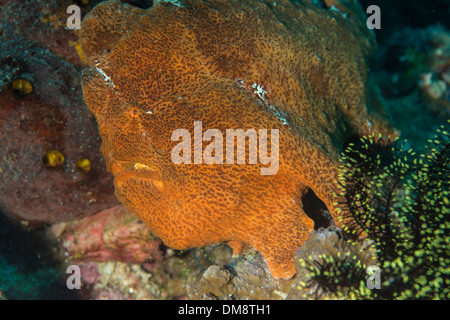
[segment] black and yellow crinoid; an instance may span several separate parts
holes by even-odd
[[[384,299],[448,299],[450,295],[450,269],[449,265],[450,251],[450,223],[449,219],[450,203],[450,120],[441,127],[434,138],[428,141],[428,154],[418,156],[398,140],[391,145],[377,143],[382,137],[369,136],[361,138],[358,143],[350,143],[344,152],[339,183],[343,200],[340,204],[346,226],[345,231],[348,239],[370,239],[376,254],[377,266],[381,272],[381,289],[367,289],[365,270],[357,269],[367,267],[362,264],[349,267],[349,259],[322,257],[320,261],[305,262],[311,271],[312,281],[321,286],[324,292],[337,290],[341,293],[332,292],[334,296],[349,298]],[[347,282],[351,284],[348,288],[343,288]]]

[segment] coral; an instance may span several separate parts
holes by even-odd
[[[439,26],[430,27],[422,31],[423,37],[431,47],[427,53],[427,70],[421,74],[421,78],[418,83],[419,87],[427,99],[430,107],[433,111],[446,117],[450,116],[450,31]]]
[[[291,286],[292,280],[278,280],[273,278],[263,257],[258,253],[253,250],[222,267],[218,265],[212,265],[203,273],[201,279],[194,283],[189,283],[186,288],[188,299],[197,300],[214,300],[218,299],[223,300],[268,300],[266,299],[277,300],[284,299]]]
[[[162,259],[162,252],[159,250],[160,240],[155,237],[148,228],[133,215],[121,206],[118,206],[113,208],[105,210],[95,215],[71,222],[65,222],[53,225],[52,229],[59,240],[67,258],[72,261],[107,261],[112,260],[133,263],[142,263],[150,259]]]
[[[228,241],[239,254],[245,242],[261,252],[275,278],[290,278],[295,274],[294,253],[310,235],[313,223],[302,210],[302,197],[310,188],[325,204],[335,219],[338,215],[334,207],[340,152],[347,138],[378,132],[393,136],[397,134],[389,122],[381,102],[368,77],[367,60],[373,51],[374,38],[365,25],[364,14],[356,1],[299,2],[279,1],[271,4],[259,0],[241,1],[224,0],[207,2],[185,0],[179,5],[159,1],[146,10],[116,1],[102,2],[85,17],[82,25],[81,46],[90,68],[83,72],[83,92],[87,105],[96,116],[103,141],[102,150],[108,168],[115,176],[116,195],[128,209],[139,217],[171,248],[183,249]],[[279,171],[274,175],[260,175],[260,169],[269,169],[261,163],[252,165],[214,164],[205,165],[174,164],[171,159],[171,151],[177,143],[170,138],[175,129],[191,129],[195,121],[202,121],[204,128],[214,128],[223,132],[227,129],[276,129],[280,132],[279,155]]]
[[[169,300],[186,298],[186,284],[197,281],[201,273],[205,270],[203,265],[206,261],[201,257],[205,256],[219,263],[223,263],[223,259],[230,256],[228,247],[224,246],[208,246],[201,249],[196,248],[181,252],[165,248],[162,259],[149,259],[143,263],[138,264],[128,263],[112,260],[99,262],[86,260],[78,261],[67,261],[66,264],[77,264],[80,268],[82,281],[81,285],[80,298],[85,299],[104,299]]]
[[[0,101],[1,107],[0,116],[0,207],[5,214],[17,221],[23,221],[33,226],[80,218],[118,204],[113,192],[112,177],[106,170],[103,158],[98,150],[101,142],[95,120],[83,102],[78,70],[71,64],[54,54],[22,38],[9,40],[4,32],[2,39],[2,49],[0,53]],[[77,169],[75,161],[86,156],[91,162],[91,171],[85,172]],[[32,91],[24,95],[19,92],[29,86],[25,83],[32,85]]]
[[[449,213],[450,179],[450,120],[446,126],[442,126],[435,138],[429,141],[429,154],[415,157],[411,149],[406,149],[399,143],[391,147],[376,145],[373,136],[361,139],[360,143],[351,143],[346,150],[342,175],[340,179],[343,194],[347,200],[343,205],[347,207],[346,214],[352,217],[353,224],[347,226],[356,235],[364,235],[373,242],[372,246],[376,254],[376,264],[381,271],[381,287],[376,290],[369,290],[365,284],[364,274],[367,265],[361,262],[350,264],[327,257],[312,262],[318,267],[312,273],[312,280],[325,289],[344,298],[389,299],[448,299],[450,295],[448,275],[450,271],[449,265],[450,253],[448,246],[450,223],[448,217]]]
[[[138,265],[129,264],[121,262],[110,261],[108,262],[95,263],[83,262],[79,264],[81,271],[82,279],[85,285],[89,286],[90,293],[88,298],[98,300],[154,300],[161,295],[158,287],[150,281],[152,275],[146,272]]]
[[[414,93],[417,89],[421,94],[426,106],[436,115],[442,116],[445,120],[450,114],[450,37],[449,30],[445,28],[440,24],[436,24],[422,29],[402,28],[391,35],[380,51],[380,63],[383,70],[381,76],[381,86],[387,95],[400,96]],[[415,107],[419,107],[416,102]]]
[[[329,228],[316,230],[296,257],[296,267],[298,274],[295,279],[295,283],[286,298],[291,300],[314,299],[341,299],[350,297],[350,288],[356,287],[359,288],[362,280],[367,277],[366,270],[367,266],[376,264],[375,252],[371,246],[372,241],[368,240],[355,243],[348,241],[341,230],[337,228]]]
[[[76,4],[80,7],[82,17],[97,4],[101,0],[91,0],[86,3],[83,1],[59,0],[36,0],[31,2],[26,0],[2,0],[2,5],[0,11],[0,36],[4,39],[26,39],[31,41],[41,48],[49,51],[69,62],[77,67],[82,67],[86,65],[86,61],[81,54],[79,39],[79,30],[74,30],[68,29],[66,25],[68,16],[67,11],[68,6]]]
[[[121,206],[102,211],[97,214],[77,221],[58,223],[51,226],[52,233],[58,240],[60,249],[65,257],[65,265],[76,265],[80,267],[82,279],[81,299],[169,299],[182,298],[186,296],[186,283],[196,281],[205,269],[213,263],[223,264],[231,255],[229,246],[210,246],[199,249],[193,249],[181,252],[166,248],[161,243],[150,231],[147,226]]]
[[[309,238],[295,256],[296,276],[289,280],[282,280],[273,278],[262,255],[254,250],[247,252],[244,256],[240,256],[225,264],[221,264],[217,261],[206,270],[198,281],[187,284],[187,299],[230,300],[243,300],[247,299],[260,300],[277,300],[329,299],[341,297],[343,295],[336,294],[336,290],[327,290],[328,284],[328,276],[322,282],[318,281],[324,271],[324,260],[335,259],[347,268],[357,265],[357,261],[361,261],[361,266],[376,264],[374,251],[370,246],[370,241],[365,241],[357,244],[353,244],[346,240],[342,231],[335,227],[321,228],[312,232]],[[349,291],[346,287],[338,283],[334,286],[344,289],[344,293]],[[356,274],[345,273],[352,277],[356,278]],[[337,264],[328,264],[331,268]]]

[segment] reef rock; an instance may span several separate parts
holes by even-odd
[[[348,139],[372,133],[395,136],[396,132],[391,125],[368,74],[368,61],[374,49],[374,37],[366,27],[364,14],[356,0],[296,1],[223,0],[209,1],[155,1],[153,7],[142,9],[117,1],[102,2],[88,14],[82,24],[81,47],[90,67],[84,71],[82,79],[84,97],[89,108],[95,114],[103,140],[102,151],[108,170],[114,174],[116,194],[122,203],[148,225],[170,248],[182,249],[227,241],[238,254],[249,244],[261,252],[275,278],[290,278],[295,274],[294,253],[308,237],[314,225],[303,209],[302,198],[310,189],[326,205],[336,221],[340,216],[335,206],[337,189],[334,182],[339,172],[339,155]],[[244,147],[240,141],[231,141],[231,154],[225,154],[227,129],[241,129],[253,138]],[[189,150],[181,150],[183,161],[178,164],[172,160],[177,159],[181,135]],[[237,164],[233,146],[246,154],[245,164]],[[259,157],[250,161],[250,151],[255,149],[259,139]],[[264,141],[264,129],[271,138]]]
[[[107,261],[112,260],[133,263],[142,263],[149,260],[162,258],[162,254],[159,248],[160,244],[160,240],[155,237],[145,224],[144,224],[122,206],[118,206],[113,208],[105,210],[95,215],[79,220],[71,222],[65,222],[52,225],[52,231],[59,240],[62,248],[66,256],[73,261]]]
[[[209,267],[198,281],[189,283],[187,287],[187,298],[194,300],[241,300],[245,299],[256,300],[278,300],[329,299],[337,299],[329,292],[323,292],[311,278],[311,271],[302,265],[301,261],[321,261],[322,256],[332,257],[340,261],[347,255],[357,258],[368,265],[375,263],[373,248],[369,247],[368,241],[355,244],[345,241],[341,230],[334,227],[330,228],[321,228],[317,231],[313,231],[308,239],[304,244],[300,251],[296,252],[294,260],[297,273],[294,278],[287,280],[273,278],[270,273],[267,264],[259,253],[249,251],[246,255],[240,257],[223,266],[215,264]]]
[[[0,196],[0,211],[16,220],[32,226],[76,219],[95,213],[118,204],[114,194],[111,174],[107,172],[104,160],[99,150],[101,141],[95,120],[83,101],[78,68],[85,66],[77,50],[79,48],[77,31],[64,29],[67,18],[66,10],[71,1],[30,1],[3,1],[0,13]],[[90,171],[83,170],[76,166],[79,159],[89,159]],[[47,162],[47,155],[53,155],[57,150],[61,156],[57,162]]]
[[[0,88],[0,178],[0,210],[15,220],[24,221],[32,226],[44,223],[51,223],[79,218],[92,214],[117,204],[113,191],[111,175],[107,172],[104,160],[98,150],[101,142],[95,121],[82,100],[78,70],[71,64],[47,50],[43,49],[24,39],[3,42],[0,57],[2,63],[0,70],[6,80],[4,86]],[[76,162],[83,158],[89,159],[92,168],[88,172],[77,168]],[[56,163],[47,163],[48,152],[58,151],[63,157]],[[30,93],[20,89],[20,81],[31,87]],[[19,85],[15,85],[15,80],[19,80]]]

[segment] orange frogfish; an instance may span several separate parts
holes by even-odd
[[[339,217],[335,197],[340,155],[348,138],[373,133],[395,136],[395,132],[368,74],[368,61],[375,47],[374,34],[367,28],[363,12],[356,0],[301,0],[297,1],[227,0],[200,0],[154,1],[150,8],[142,9],[117,0],[102,2],[84,18],[81,33],[82,50],[90,65],[82,74],[84,96],[89,109],[95,114],[103,141],[102,150],[109,171],[113,173],[117,198],[170,247],[182,250],[226,241],[236,252],[249,245],[262,252],[274,278],[290,278],[295,274],[294,253],[308,237],[315,224],[303,209],[302,198],[310,189],[325,204],[335,220]]]

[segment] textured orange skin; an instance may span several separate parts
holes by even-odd
[[[379,132],[387,135],[396,133],[385,119],[382,106],[368,87],[367,59],[373,49],[374,41],[366,27],[362,12],[354,0],[345,1],[346,7],[335,1],[324,1],[330,8],[319,8],[309,3],[295,5],[285,0],[278,1],[276,6],[256,0],[241,1],[223,0],[205,2],[185,0],[182,8],[166,2],[144,10],[114,1],[103,2],[87,15],[82,26],[82,49],[92,68],[83,72],[83,89],[86,103],[98,120],[100,133],[103,139],[102,149],[108,168],[115,176],[116,195],[127,208],[142,219],[169,247],[183,249],[228,241],[238,251],[249,243],[264,255],[274,278],[290,278],[295,274],[294,261],[295,249],[301,247],[313,228],[313,223],[303,211],[301,199],[309,187],[325,203],[335,219],[339,217],[334,206],[339,159],[345,140],[351,136]],[[203,121],[203,131],[212,127],[225,133],[225,129],[280,129],[280,163],[278,173],[268,177],[260,174],[261,165],[175,164],[171,161],[171,150],[178,142],[170,141],[173,130],[184,128],[190,131],[193,139],[193,121]],[[256,93],[253,84],[259,84],[267,93],[261,96]]]

